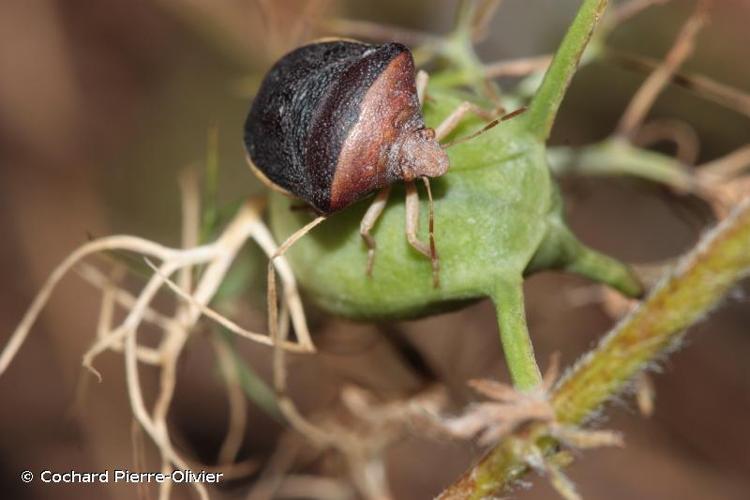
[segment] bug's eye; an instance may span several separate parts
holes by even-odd
[[[436,136],[435,133],[434,129],[430,128],[424,128],[419,131],[419,133],[420,137],[426,140],[434,140]]]

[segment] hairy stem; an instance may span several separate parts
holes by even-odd
[[[556,116],[570,82],[577,69],[581,57],[589,41],[594,30],[602,16],[607,5],[607,0],[584,0],[554,57],[541,85],[533,99],[528,111],[525,115],[527,129],[541,140],[547,140]]]
[[[687,327],[700,320],[717,305],[733,285],[750,271],[750,199],[746,199],[736,211],[700,242],[653,291],[646,302],[632,313],[603,339],[595,350],[584,358],[557,386],[553,399],[559,420],[569,423],[578,423],[619,390],[638,371],[656,359],[678,341]]]
[[[665,354],[682,338],[685,329],[701,319],[716,306],[733,286],[750,272],[750,198],[746,198],[734,212],[700,242],[651,293],[649,298],[604,337],[596,348],[584,356],[558,384],[551,397],[559,424],[578,425],[599,409],[601,405],[624,388],[635,375]],[[479,463],[443,492],[441,499],[480,498],[500,493],[509,485],[527,471],[525,451],[535,445],[549,454],[555,449],[555,442],[545,434],[545,425],[538,424],[503,440],[481,459]]]

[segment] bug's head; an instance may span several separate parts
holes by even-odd
[[[405,134],[399,153],[399,163],[402,170],[403,180],[408,181],[421,177],[438,177],[443,175],[448,171],[449,163],[447,155],[435,138],[435,131],[430,128],[422,128]]]

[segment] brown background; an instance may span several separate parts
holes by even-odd
[[[179,207],[175,175],[188,164],[199,165],[205,156],[206,130],[211,123],[219,126],[223,200],[262,191],[242,161],[241,127],[255,82],[275,56],[314,33],[303,23],[305,2],[273,1],[272,17],[263,19],[255,1],[141,0],[6,0],[0,4],[0,222],[4,231],[0,248],[0,340],[7,338],[52,267],[87,237],[129,232],[170,244],[178,243]],[[629,396],[614,402],[600,423],[625,431],[626,449],[588,451],[568,470],[586,498],[631,499],[750,499],[750,310],[745,286],[726,300],[722,308],[690,333],[684,347],[659,366],[656,413],[649,421],[639,417]],[[73,276],[63,283],[0,384],[0,489],[3,498],[134,498],[134,488],[51,487],[38,481],[24,486],[18,478],[21,470],[96,470],[132,467],[131,422],[120,355],[106,353],[96,361],[105,382],[91,385],[78,417],[70,417],[81,355],[94,337],[98,294]],[[699,200],[675,195],[657,186],[628,179],[564,179],[563,184],[571,226],[590,245],[631,262],[647,262],[677,255],[691,247],[712,217]],[[340,381],[357,381],[385,395],[415,386],[415,377],[391,360],[377,327],[318,318],[315,326],[323,353],[318,360],[294,360],[290,371],[303,408],[321,408],[332,401]],[[459,313],[393,326],[403,331],[459,398],[470,398],[462,382],[471,377],[505,374],[492,307],[483,302]],[[540,361],[559,350],[566,364],[591,345],[613,322],[598,304],[574,304],[572,291],[586,285],[582,279],[551,273],[527,281],[527,306],[530,327]],[[205,336],[197,335],[181,364],[178,394],[170,417],[177,442],[207,463],[214,460],[225,430],[226,401]],[[552,141],[575,144],[606,137],[643,76],[603,63],[584,69],[575,80]],[[548,52],[556,46],[578,2],[549,0],[506,0],[479,52],[486,61]],[[700,35],[698,50],[686,67],[749,92],[750,3],[744,0],[718,1],[712,24]],[[411,438],[392,449],[388,469],[397,498],[428,498],[458,475],[480,451],[471,445]],[[684,118],[700,132],[703,161],[728,152],[750,139],[750,119],[675,88],[658,100],[652,116]],[[455,1],[370,1],[328,3],[323,18],[337,11],[351,17],[440,32],[450,27]],[[613,46],[661,58],[692,2],[674,0],[670,5],[653,9],[615,32]],[[242,456],[264,460],[272,449],[278,426],[254,407]],[[268,375],[268,351],[240,342],[242,355],[261,373]],[[545,481],[530,477],[535,487],[517,492],[524,499],[555,497]],[[224,484],[215,498],[242,498],[251,481]],[[262,325],[261,302],[248,300],[245,324]],[[144,369],[144,386],[153,393],[158,373]],[[175,498],[192,494],[178,488]]]

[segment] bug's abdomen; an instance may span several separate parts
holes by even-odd
[[[399,44],[371,45],[346,41],[333,41],[308,45],[295,50],[278,61],[266,76],[254,101],[245,125],[245,144],[250,158],[255,165],[270,181],[309,203],[321,213],[327,213],[343,208],[342,199],[332,205],[331,195],[340,155],[353,128],[359,119],[363,101],[372,85],[397,56],[406,53],[411,64],[411,56],[406,48]],[[349,193],[347,205],[367,193]],[[413,82],[413,64],[410,77]],[[409,101],[409,109],[415,104]]]

